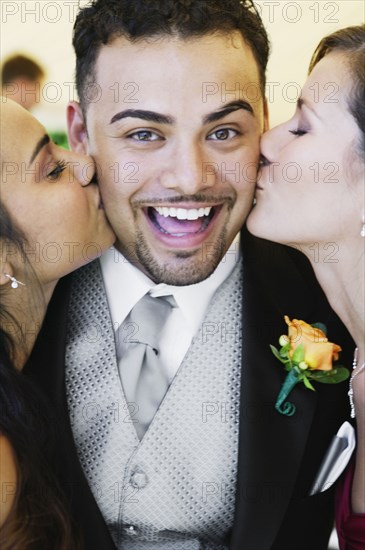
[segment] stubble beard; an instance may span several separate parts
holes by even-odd
[[[202,247],[197,251],[191,252],[177,251],[173,256],[171,263],[160,263],[152,254],[141,231],[137,231],[135,253],[142,268],[145,272],[156,284],[163,283],[175,286],[186,286],[198,283],[209,277],[217,267],[224,255],[227,245],[227,231],[224,226],[216,242],[212,243],[203,243]]]

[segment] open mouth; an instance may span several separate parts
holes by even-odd
[[[175,237],[184,237],[188,235],[198,234],[204,232],[208,227],[213,219],[221,209],[222,205],[214,206],[194,208],[169,207],[165,206],[148,207],[146,210],[147,215],[155,227],[163,234]]]

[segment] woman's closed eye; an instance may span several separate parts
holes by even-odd
[[[63,160],[59,160],[53,165],[52,170],[51,170],[47,172],[47,179],[54,181],[58,179],[63,172],[67,166],[67,162]]]
[[[308,133],[306,132],[308,131],[303,130],[299,128],[296,130],[289,130],[290,133],[296,136],[302,136]]]

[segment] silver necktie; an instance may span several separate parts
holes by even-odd
[[[147,293],[133,308],[118,330],[117,337],[117,357],[119,362],[120,374],[123,387],[132,418],[138,421],[134,423],[139,439],[142,439],[160,404],[169,386],[168,376],[162,371],[159,356],[159,337],[167,319],[172,310],[173,296],[158,297],[154,298]]]

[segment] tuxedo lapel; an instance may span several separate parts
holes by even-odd
[[[233,537],[232,548],[239,550],[243,542],[248,550],[267,550],[271,547],[284,516],[295,485],[317,402],[317,394],[297,385],[290,395],[290,400],[296,404],[297,410],[293,417],[282,416],[273,408],[286,374],[282,366],[271,353],[269,344],[276,345],[279,335],[287,332],[283,318],[284,314],[310,320],[313,307],[313,297],[296,268],[285,256],[281,248],[265,250],[265,242],[263,247],[253,246],[249,239],[243,242],[243,306],[242,329],[243,335],[242,358],[242,379],[240,425],[239,474],[236,502],[236,519]]]

